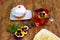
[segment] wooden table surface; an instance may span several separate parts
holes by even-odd
[[[36,33],[40,30],[44,28],[47,29],[55,34],[59,37],[60,37],[60,0],[0,0],[0,40],[15,40],[13,38],[13,34],[10,34],[10,33],[6,31],[9,27],[10,22],[12,24],[19,24],[19,26],[23,26],[26,21],[11,21],[9,17],[10,17],[10,12],[11,8],[12,8],[17,5],[20,4],[24,5],[26,8],[27,9],[29,9],[33,12],[35,9],[40,8],[47,8],[48,9],[51,16],[49,17],[54,18],[54,22],[52,23],[48,23],[47,25],[43,26],[42,27],[38,29],[39,28],[34,27],[30,29],[30,33],[26,35],[23,39],[24,40],[33,40],[34,37]],[[30,23],[29,24],[31,23],[33,18],[30,20],[26,20]]]

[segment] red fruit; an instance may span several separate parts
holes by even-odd
[[[18,6],[19,9],[21,6]]]
[[[40,9],[36,9],[34,12],[34,18],[33,16],[34,23],[35,23],[37,27],[43,26],[44,24],[48,22],[49,18],[49,12],[48,14],[49,11],[47,9],[41,8]],[[47,14],[48,17],[44,17],[47,16],[44,14]],[[41,15],[40,16],[40,14],[41,14]]]

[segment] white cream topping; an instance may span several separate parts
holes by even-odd
[[[26,13],[26,10],[24,6],[23,5],[19,5],[15,7],[11,10],[13,13],[13,15],[18,16],[23,16],[24,13]],[[19,8],[19,6],[20,6],[20,7]]]

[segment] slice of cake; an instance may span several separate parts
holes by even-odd
[[[33,40],[60,40],[60,38],[56,36],[56,35],[49,31],[45,29],[43,29],[39,31],[35,36]]]

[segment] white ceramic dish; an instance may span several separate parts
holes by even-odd
[[[17,6],[12,8],[11,11],[10,16],[10,20],[27,20],[32,18],[32,14],[31,10],[26,10],[26,8],[22,5],[17,5]],[[24,12],[25,14],[26,15],[22,18],[17,18],[14,16],[23,16]]]

